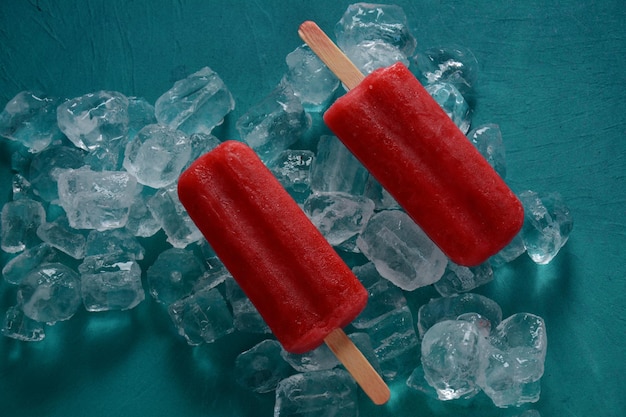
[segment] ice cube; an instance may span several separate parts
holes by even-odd
[[[58,188],[60,204],[66,212],[70,226],[79,229],[88,229],[105,230],[123,227],[127,222],[136,187],[136,179],[127,172],[117,171],[92,171],[88,167],[75,170],[69,169],[61,173],[58,178]]]
[[[58,190],[57,183],[59,175],[67,169],[76,169],[84,166],[84,158],[86,154],[82,151],[73,147],[58,145],[60,146],[52,146],[34,156],[30,164],[28,178],[33,188],[34,193],[46,202],[52,202],[58,199]]]
[[[157,221],[148,207],[148,201],[155,195],[155,189],[138,184],[134,198],[129,210],[129,215],[125,227],[132,235],[139,237],[150,237],[157,233],[161,228],[161,224]]]
[[[37,228],[37,236],[44,242],[45,242],[75,259],[81,259],[84,257],[86,240],[84,235],[71,228],[68,223],[67,218],[63,217],[58,218],[51,222],[45,222]]]
[[[471,293],[462,294],[433,299],[428,303],[421,306],[418,311],[418,319],[417,326],[421,339],[428,329],[438,322],[446,320],[455,320],[461,315],[467,313],[477,313],[491,322],[491,328],[495,328],[502,320],[502,311],[499,305],[494,301],[482,295]]]
[[[460,91],[463,96],[470,94],[476,81],[478,70],[478,62],[475,56],[469,49],[458,46],[442,46],[438,47],[433,47],[416,53],[412,60],[413,66],[411,67],[419,80],[425,85],[440,82],[444,82],[452,84]]]
[[[42,341],[45,337],[45,331],[44,324],[29,318],[23,312],[20,306],[11,306],[7,311],[4,318],[2,327],[0,330],[3,335],[21,341]]]
[[[311,192],[311,167],[315,159],[315,155],[312,151],[306,150],[296,150],[288,149],[280,153],[267,165],[281,184],[298,203],[301,205]]]
[[[489,163],[502,178],[506,178],[506,165],[505,150],[501,132],[499,126],[495,124],[484,124],[473,129],[467,134],[468,138],[485,158]]]
[[[399,309],[407,306],[407,302],[403,293],[399,288],[380,276],[373,263],[370,262],[353,268],[354,273],[368,291],[369,295],[368,302],[364,309],[351,324],[355,327],[361,329],[370,327],[386,315],[390,314]]]
[[[98,91],[69,100],[59,105],[57,109],[57,121],[60,129],[75,146],[85,150],[92,150],[100,146],[108,147],[110,142],[119,141],[126,137],[128,130],[129,117],[128,112],[129,100],[123,94],[113,91]]]
[[[378,40],[366,40],[356,45],[347,47],[344,51],[347,56],[362,73],[366,75],[377,69],[390,66],[397,62],[401,62],[408,67],[410,63],[405,54],[395,46],[384,41]]]
[[[425,87],[428,92],[464,134],[468,132],[471,124],[471,114],[469,105],[458,89],[449,83],[438,82],[433,84],[430,84]]]
[[[57,125],[56,114],[56,109],[59,104],[59,99],[48,97],[44,94],[28,91],[22,91],[9,101],[0,115],[0,136],[19,142],[33,153],[40,152],[56,141],[61,139],[62,135]]]
[[[274,413],[274,417],[346,417],[358,415],[356,383],[346,371],[339,369],[318,371],[295,374],[281,381],[277,386]]]
[[[441,251],[409,217],[405,212],[393,210],[379,212],[372,216],[364,230],[357,240],[357,245],[365,256],[373,262],[381,276],[389,280],[402,289],[410,291],[432,284],[441,278],[445,270],[447,258]]]
[[[168,308],[168,312],[180,335],[184,337],[189,345],[198,345],[204,343],[211,343],[220,338],[234,331],[232,315],[218,289],[212,288],[210,289],[203,289],[170,304]]]
[[[189,161],[185,167],[185,169],[198,158],[204,154],[210,151],[216,147],[221,143],[219,139],[214,136],[210,134],[199,133],[195,133],[190,135],[191,151]]]
[[[4,204],[0,217],[0,238],[2,250],[9,253],[17,253],[34,246],[40,243],[37,233],[37,229],[45,222],[46,216],[43,206],[40,202],[30,199],[26,198],[8,202]]]
[[[522,237],[522,233],[520,231],[513,239],[510,243],[496,254],[492,256],[489,260],[490,264],[495,268],[499,267],[518,258],[520,256],[526,251]]]
[[[443,296],[449,296],[460,293],[471,291],[478,287],[490,282],[493,280],[493,269],[488,261],[474,267],[467,267],[459,265],[449,261],[445,272],[441,279],[434,284],[435,289]]]
[[[293,89],[294,93],[300,100],[304,108],[313,111],[325,108],[332,98],[339,85],[339,81],[336,77],[307,45],[303,45],[298,47],[286,56],[286,61],[288,69],[281,82],[286,83]]]
[[[142,260],[144,256],[145,250],[138,240],[125,229],[115,229],[111,230],[99,231],[93,230],[86,236],[85,256],[90,256],[114,254],[124,254],[125,257],[131,260]]]
[[[292,88],[285,83],[277,87],[261,101],[252,107],[236,121],[236,127],[242,138],[260,157],[264,162],[268,163],[284,150],[296,143],[311,126],[311,118],[304,110],[299,98],[295,94]]]
[[[26,316],[36,321],[53,324],[58,321],[67,320],[73,316],[81,303],[80,290],[80,276],[74,271],[61,263],[46,263],[40,265],[29,273],[20,283],[17,295],[18,302]]]
[[[123,253],[115,252],[113,253],[86,257],[78,268],[81,275],[81,294],[84,305],[87,311],[129,310],[133,308],[145,299],[145,295],[141,280],[141,269],[138,263]]]
[[[60,261],[57,250],[47,243],[41,243],[37,245],[25,250],[6,263],[2,270],[2,275],[7,282],[12,284],[19,285],[23,278],[32,270],[36,268],[40,264]]]
[[[346,50],[364,41],[383,41],[401,51],[405,57],[412,56],[417,43],[408,26],[407,18],[402,7],[391,5],[359,3],[349,5],[335,28],[335,34],[339,48]]]
[[[343,192],[356,195],[362,195],[369,175],[367,170],[341,142],[337,137],[324,135],[319,140],[316,157],[311,168],[311,186],[312,190],[320,192],[330,192],[332,191]]]
[[[193,133],[200,133],[209,134],[214,127],[220,125],[227,114],[235,108],[235,102],[230,92],[218,74],[207,66],[175,83],[173,87],[158,98],[155,104],[155,113],[159,124],[165,125],[172,129],[177,129],[189,135]]]
[[[130,138],[134,137],[138,131],[147,125],[157,123],[154,106],[144,98],[140,97],[128,97],[129,103],[128,111],[129,117],[129,128],[128,134]]]
[[[178,248],[169,248],[160,253],[155,261],[147,270],[147,281],[150,294],[160,303],[168,305],[189,295],[192,293],[196,284],[201,278],[205,271],[205,267],[192,251]]]
[[[560,194],[555,192],[543,194],[528,190],[520,193],[519,197],[524,207],[525,219],[522,231],[522,237],[527,253],[533,261],[539,264],[547,264],[555,257],[567,241],[573,227],[573,220],[569,209],[563,200]]]
[[[254,333],[270,333],[271,331],[258,311],[233,278],[230,277],[225,280],[226,293],[226,297],[232,307],[234,319],[234,324],[236,329],[243,332]]]
[[[310,195],[304,203],[303,208],[305,212],[312,222],[321,232],[331,245],[338,246],[349,239],[354,237],[360,234],[374,212],[374,203],[368,198],[361,196],[354,196],[346,193],[334,192],[323,192]]]
[[[446,320],[433,325],[424,335],[421,346],[421,361],[425,377],[428,383],[436,389],[439,399],[448,400],[474,397],[480,390],[476,384],[476,380],[480,366],[480,354],[483,344],[487,343],[477,327],[469,321]]]
[[[167,236],[167,240],[174,248],[184,248],[202,238],[202,234],[191,219],[178,197],[176,183],[158,190],[147,202],[147,206],[155,220],[165,232]]]
[[[268,339],[259,343],[250,349],[243,352],[238,355],[235,361],[235,368],[236,380],[242,387],[258,393],[266,393],[275,390],[279,382],[289,376],[293,371],[287,362],[282,358],[281,354],[283,350],[279,342]]]
[[[189,161],[191,153],[191,145],[189,137],[185,133],[161,125],[153,124],[143,127],[132,140],[126,145],[123,166],[127,171],[136,177],[139,183],[154,188],[164,187],[176,181],[180,173]]]

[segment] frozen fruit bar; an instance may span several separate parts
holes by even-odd
[[[377,70],[364,78],[348,60],[348,66],[339,65],[339,75],[351,89],[328,109],[324,116],[325,123],[446,255],[454,262],[462,265],[473,266],[483,262],[507,245],[519,231],[523,222],[523,208],[516,196],[402,62]],[[320,40],[331,42],[312,21],[301,25],[300,34],[313,50],[333,69],[333,59],[348,59],[339,50],[322,42],[322,48],[316,43]]]

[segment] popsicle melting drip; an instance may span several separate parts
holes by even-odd
[[[506,246],[520,230],[524,219],[522,204],[501,178],[407,68],[401,63],[377,70],[365,77],[314,22],[307,21],[302,24],[299,31],[301,37],[338,77],[350,91],[332,105],[324,115],[324,122],[446,255],[455,263],[466,266],[474,266],[483,262]]]
[[[252,149],[240,142],[226,141],[194,162],[179,178],[178,189],[180,201],[221,260],[250,299],[285,349],[294,353],[302,353],[315,348],[325,341],[372,400],[378,404],[386,403],[390,395],[389,388],[341,329],[350,323],[365,307],[368,295],[366,290],[343,261]]]

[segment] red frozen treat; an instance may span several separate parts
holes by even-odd
[[[455,263],[468,266],[480,264],[506,246],[520,230],[524,219],[522,204],[501,178],[402,62],[374,71],[333,104],[324,115],[325,122],[334,133],[393,197],[444,253]]]
[[[289,352],[302,353],[318,347],[332,331],[346,326],[361,312],[367,301],[368,293],[352,272],[251,148],[241,142],[227,141],[194,162],[180,177],[178,187],[180,200],[213,249],[258,310],[284,348]]]

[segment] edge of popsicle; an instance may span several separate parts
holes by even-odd
[[[349,90],[356,87],[365,77],[357,67],[352,62],[326,34],[314,21],[305,21],[300,26],[298,32],[299,36],[340,80]]]

